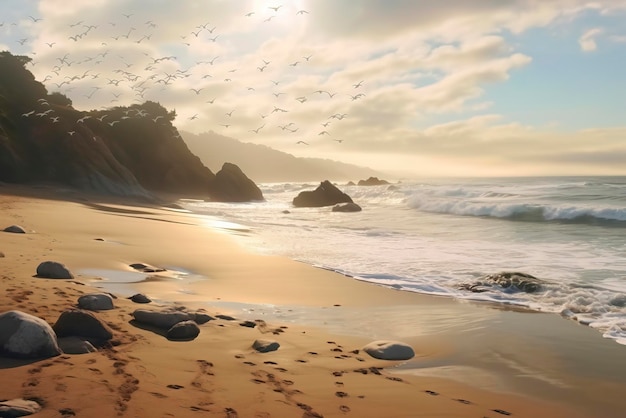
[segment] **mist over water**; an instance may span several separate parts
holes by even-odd
[[[182,201],[183,206],[197,213],[224,219],[246,226],[235,231],[238,238],[253,251],[281,255],[348,274],[357,278],[404,290],[465,299],[490,301],[560,314],[596,328],[604,336],[626,345],[626,177],[587,177],[583,178],[449,179],[405,182],[389,186],[338,186],[364,209],[360,213],[332,213],[329,208],[293,208],[290,201],[301,191],[314,189],[318,184],[280,183],[261,185],[266,201],[242,204]],[[479,294],[461,288],[463,284],[472,284],[482,277],[502,271],[517,271],[530,274],[546,282],[538,293],[527,293],[511,288],[492,287]]]

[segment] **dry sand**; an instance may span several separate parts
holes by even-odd
[[[139,262],[157,266],[176,266],[205,279],[196,281],[162,276],[134,285],[132,289],[147,294],[157,302],[141,306],[126,299],[128,287],[107,284],[106,288],[120,294],[114,310],[96,312],[115,331],[114,344],[95,353],[62,356],[36,361],[0,359],[0,399],[36,398],[46,405],[36,416],[161,417],[351,417],[608,417],[619,409],[624,386],[587,372],[570,375],[563,371],[579,358],[565,359],[529,338],[516,341],[515,330],[501,325],[505,320],[524,328],[529,322],[546,324],[548,334],[557,328],[549,323],[561,318],[511,312],[383,288],[280,257],[261,256],[247,252],[231,236],[208,229],[204,218],[172,209],[109,201],[52,188],[0,186],[0,230],[15,223],[27,229],[27,234],[0,233],[0,284],[0,312],[14,309],[38,316],[53,325],[62,311],[75,306],[78,297],[105,283],[94,270],[131,271],[130,264]],[[131,313],[138,308],[156,309],[168,306],[180,306],[236,316],[238,321],[214,320],[202,325],[199,337],[192,341],[172,342],[157,333],[131,325]],[[536,355],[543,371],[554,367],[556,374],[541,373],[540,380],[553,376],[567,376],[572,390],[543,391],[520,370],[515,381],[504,366],[486,367],[493,363],[503,364],[502,352],[519,350],[518,343],[527,344],[522,351]],[[396,337],[412,345],[417,356],[409,362],[376,360],[360,350],[367,342]],[[74,272],[76,280],[33,278],[38,263],[48,260],[60,261]],[[281,348],[271,353],[257,353],[250,347],[257,337],[278,340]],[[601,339],[572,323],[572,338],[593,341]],[[268,326],[252,328],[239,326],[242,319],[263,319]],[[599,395],[583,391],[585,384],[597,385]],[[615,353],[612,342],[607,352]],[[608,407],[599,412],[598,404]],[[552,388],[560,385],[543,382]]]

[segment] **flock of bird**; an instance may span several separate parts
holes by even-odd
[[[152,41],[159,33],[160,23],[155,19],[146,19],[146,12],[122,13],[118,19],[104,24],[79,20],[67,24],[64,34],[57,33],[53,39],[30,38],[26,37],[14,40],[23,49],[30,47],[32,51],[25,54],[32,58],[30,70],[52,92],[57,91],[67,96],[77,105],[94,108],[92,104],[101,104],[100,108],[108,108],[153,100],[168,107],[168,95],[175,91],[177,102],[202,103],[192,115],[178,115],[186,125],[199,122],[211,129],[216,122],[225,129],[236,126],[239,132],[246,132],[251,136],[259,135],[263,131],[272,136],[288,135],[288,140],[300,145],[308,145],[325,139],[341,144],[344,140],[334,136],[333,127],[350,115],[338,112],[318,116],[319,111],[311,110],[319,120],[311,125],[311,114],[290,120],[292,114],[303,115],[303,106],[308,102],[333,101],[332,109],[339,109],[349,103],[367,97],[363,90],[364,80],[357,81],[341,93],[322,89],[292,96],[279,87],[285,85],[288,91],[301,91],[296,84],[298,78],[292,72],[315,63],[315,55],[309,51],[304,52],[277,71],[274,62],[281,59],[261,59],[254,71],[254,79],[268,75],[264,86],[245,86],[246,74],[250,75],[250,69],[242,70],[239,63],[222,56],[205,54],[198,60],[191,47],[213,51],[223,40],[226,56],[229,48],[237,48],[227,33],[220,33],[218,24],[207,22],[191,26],[177,39]],[[298,10],[290,16],[280,14],[288,10],[282,5],[266,7],[272,14],[259,23],[271,25],[279,15],[282,19],[301,19],[310,13],[306,10]],[[237,106],[226,111],[224,106],[234,103],[228,96],[246,97],[246,102],[265,107],[265,111],[252,116],[251,107]],[[59,117],[48,110],[33,109],[23,117],[50,117],[53,123],[59,123]],[[32,28],[43,23],[42,18],[29,15],[26,19]],[[260,11],[241,13],[241,19],[253,19]],[[152,56],[149,51],[169,51],[173,55]],[[126,114],[126,117],[154,117],[147,114]],[[0,35],[3,27],[19,25],[0,22]],[[87,116],[75,122],[83,124]],[[112,126],[119,121],[106,121]],[[303,126],[298,126],[298,121],[305,121]],[[76,131],[68,131],[69,136]]]

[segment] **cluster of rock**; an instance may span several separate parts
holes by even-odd
[[[391,184],[387,181],[382,179],[380,179],[377,177],[370,177],[366,180],[359,180],[357,184],[359,186],[371,186],[382,185],[386,185]]]
[[[326,180],[321,182],[319,186],[314,191],[304,191],[299,193],[293,200],[292,204],[296,207],[322,207],[335,205],[332,210],[335,212],[351,212],[360,211],[361,207],[354,202],[350,196],[340,190],[328,180]]]
[[[20,311],[14,310],[0,314],[0,354],[10,357],[25,358],[47,358],[59,355],[63,353],[72,354],[78,354],[96,351],[96,348],[104,345],[113,338],[113,333],[109,327],[92,313],[81,309],[71,309],[62,313],[54,325],[52,326],[42,319]]]
[[[459,285],[459,289],[477,293],[481,293],[494,290],[513,292],[517,292],[534,293],[543,290],[547,282],[529,274],[518,272],[500,272],[485,276],[471,283],[466,283]]]
[[[161,311],[141,309],[137,309],[132,314],[136,324],[154,328],[165,335],[167,339],[175,341],[187,341],[195,339],[200,333],[199,325],[203,324],[216,318],[202,312],[188,312],[172,309],[161,310]]]

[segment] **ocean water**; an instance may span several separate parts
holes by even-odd
[[[180,202],[187,210],[207,216],[212,226],[229,231],[247,247],[256,252],[283,256],[340,272],[355,278],[403,290],[469,300],[494,302],[554,313],[597,329],[600,335],[626,345],[626,177],[551,177],[541,178],[440,179],[405,181],[388,186],[350,186],[336,184],[364,209],[357,213],[333,213],[330,208],[294,208],[290,202],[299,192],[316,188],[316,183],[277,183],[260,185],[266,202],[231,204],[186,200]],[[484,276],[504,271],[530,274],[542,280],[540,291],[529,293],[515,287],[483,286],[480,293],[469,291],[465,285],[475,284]]]

